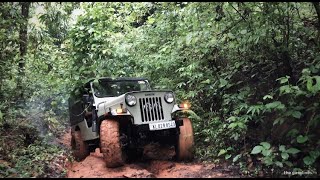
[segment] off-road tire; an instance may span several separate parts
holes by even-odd
[[[90,154],[89,150],[88,145],[82,138],[81,133],[80,131],[72,131],[71,134],[71,144],[73,156],[74,156],[76,161],[80,161],[84,159]]]
[[[176,152],[176,159],[181,161],[186,160],[192,160],[194,156],[194,141],[192,124],[189,118],[183,118],[183,126],[180,126],[180,133],[178,139],[177,137]]]
[[[119,122],[114,120],[105,120],[101,122],[100,129],[100,147],[101,151],[103,154],[104,161],[106,162],[106,166],[110,168],[118,167],[123,165],[125,161],[125,159],[121,146],[120,141]]]

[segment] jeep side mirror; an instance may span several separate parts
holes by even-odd
[[[89,95],[88,94],[84,94],[82,97],[82,100],[87,103],[88,102],[90,101]]]

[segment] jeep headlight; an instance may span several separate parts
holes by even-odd
[[[168,103],[172,103],[174,100],[174,96],[172,92],[169,92],[165,94],[164,97],[165,101]]]
[[[125,99],[126,103],[128,106],[132,106],[136,105],[137,101],[135,96],[133,95],[127,94],[129,95],[126,95]]]

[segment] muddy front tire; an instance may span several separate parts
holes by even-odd
[[[90,154],[89,150],[88,145],[87,143],[83,141],[80,131],[75,131],[71,132],[71,144],[73,156],[74,156],[76,161],[80,161],[84,159]]]
[[[110,168],[118,167],[123,165],[125,160],[123,152],[121,147],[120,140],[120,133],[119,122],[114,120],[105,120],[101,122],[100,131],[100,147],[101,151],[103,154],[104,161],[106,162],[106,166]]]
[[[194,141],[192,124],[189,118],[183,118],[183,126],[180,126],[180,133],[178,139],[177,137],[176,152],[176,156],[177,160],[192,160],[194,156]]]

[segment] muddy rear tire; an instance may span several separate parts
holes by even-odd
[[[180,126],[180,133],[177,141],[176,148],[176,156],[177,160],[192,160],[194,157],[194,141],[192,124],[189,118],[183,118],[183,126]]]
[[[82,138],[81,133],[80,131],[75,131],[71,132],[71,144],[73,156],[74,156],[76,161],[80,161],[84,159],[90,154],[89,150],[88,145]]]
[[[121,166],[124,164],[125,160],[124,156],[120,142],[120,133],[119,122],[114,120],[105,120],[101,122],[100,131],[100,147],[102,154],[103,152],[103,157],[107,167],[112,168]]]

